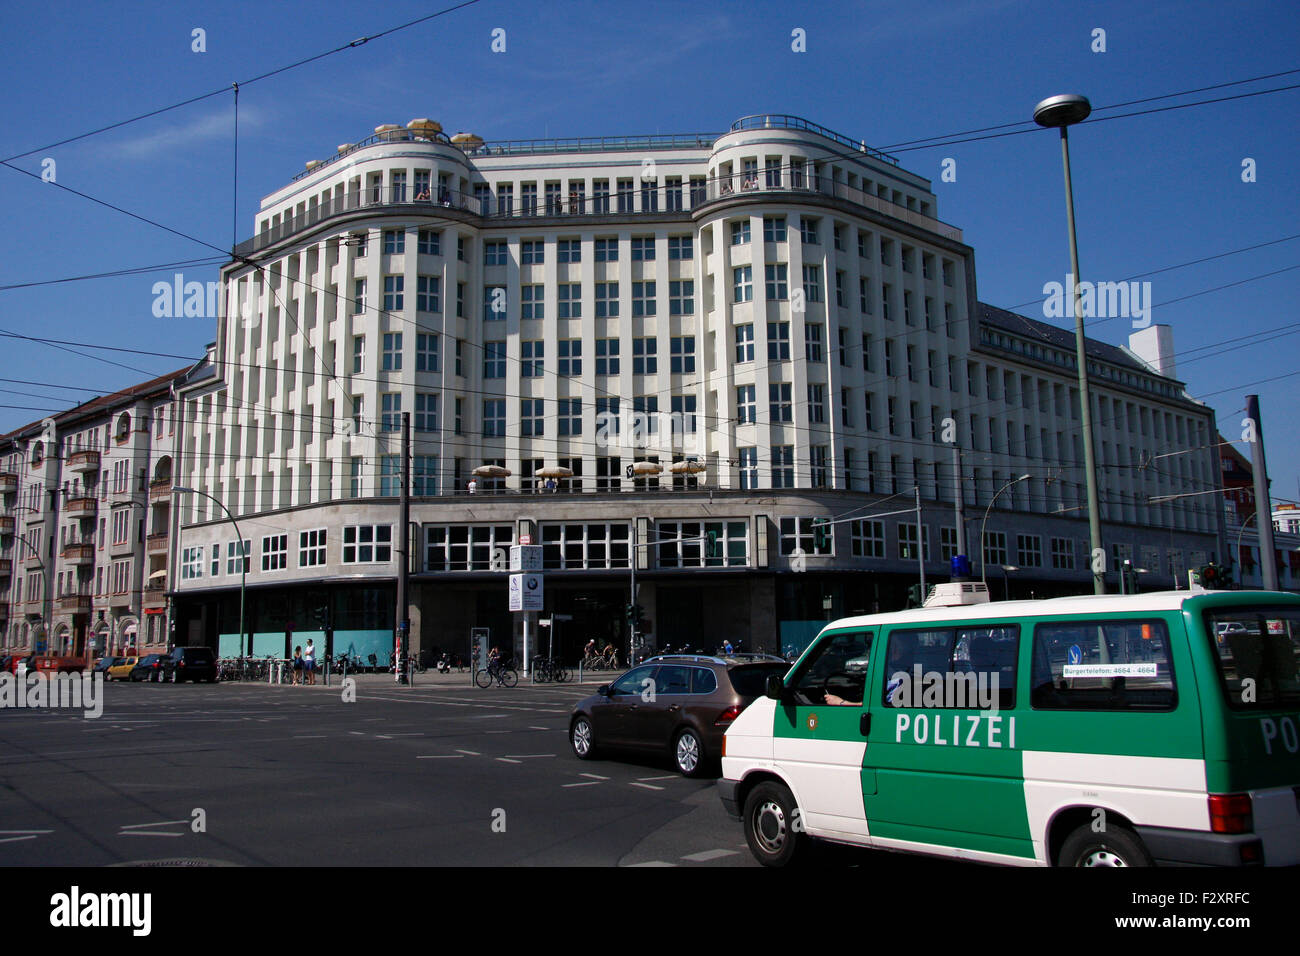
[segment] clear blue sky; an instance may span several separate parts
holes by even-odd
[[[1059,92],[1083,92],[1096,108],[1300,67],[1300,29],[1291,3],[1149,2],[721,3],[483,2],[247,87],[242,92],[237,237],[251,236],[257,202],[304,167],[383,123],[427,116],[490,139],[724,130],[736,117],[757,112],[795,113],[878,147],[1027,119],[1038,99]],[[318,3],[8,3],[0,13],[5,97],[0,102],[0,159],[227,85],[443,8],[450,2]],[[1300,89],[1083,126],[1071,136],[1083,278],[1114,280],[1297,235]],[[1181,379],[1217,411],[1225,436],[1238,439],[1246,393],[1260,394],[1275,497],[1297,498],[1300,322],[1293,294],[1300,270],[1253,279],[1300,264],[1300,239],[1152,276],[1153,320],[1173,326]],[[1047,131],[898,153],[905,167],[933,180],[942,219],[963,229],[975,252],[980,299],[1040,317],[1043,283],[1063,280],[1068,261],[1058,137]],[[32,173],[53,157],[58,181],[228,250],[232,236],[232,97],[224,94],[128,127],[13,161]],[[0,190],[8,226],[0,240],[0,286],[213,256],[213,251],[0,167]],[[152,285],[171,272],[0,291],[0,330],[197,357],[216,334],[211,320],[154,318]],[[43,384],[1,383],[0,406],[0,432],[87,397],[186,365],[181,359],[94,352],[129,369],[43,346],[0,337],[0,376]],[[1296,74],[1189,98],[1193,100],[1300,83]],[[1127,321],[1090,325],[1090,335],[1119,345],[1127,340]],[[185,268],[185,279],[216,279],[212,266]],[[205,29],[207,53],[191,52],[192,29]],[[806,30],[807,53],[791,51],[791,31]],[[491,30],[506,30],[506,52],[491,52]],[[957,182],[940,181],[945,158],[956,160]],[[1257,182],[1242,183],[1243,159],[1256,162]],[[1091,51],[1096,28],[1106,30],[1106,53]],[[1285,333],[1265,341],[1243,337],[1271,329]],[[1232,282],[1240,285],[1172,302]]]

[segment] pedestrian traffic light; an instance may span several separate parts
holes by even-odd
[[[919,583],[908,586],[908,599],[907,608],[918,608],[923,606],[924,602],[924,596],[922,587]]]
[[[715,529],[707,532],[708,548],[707,557],[714,558],[721,556],[718,546],[718,533]]]
[[[641,605],[629,603],[625,608],[627,621],[630,628],[634,629],[643,621],[644,609]]]
[[[814,537],[814,546],[817,551],[825,551],[829,549],[830,541],[830,527],[828,519],[815,519],[813,523]]]

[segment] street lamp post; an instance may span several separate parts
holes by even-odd
[[[1095,453],[1082,305],[1067,128],[1086,119],[1092,110],[1089,102],[1084,96],[1065,94],[1043,99],[1034,109],[1034,121],[1045,128],[1059,127],[1062,148],[1074,311],[1077,360],[1089,519],[1090,546],[1092,557],[1102,552],[1101,529]],[[1095,594],[1105,594],[1105,575],[1097,561],[1091,561]]]
[[[241,560],[240,611],[240,643],[241,651],[247,656],[251,656],[252,650],[250,646],[245,649],[245,602],[246,578],[248,557],[244,539],[232,514],[220,499],[207,493],[193,488],[182,486],[172,486],[171,491],[173,495],[180,493],[188,493],[197,494],[217,503],[223,510],[235,529],[239,545]]]
[[[1010,600],[1009,591],[1009,583],[1008,572],[1016,571],[1020,570],[1018,566],[1008,565],[1000,565],[1004,575],[1004,600]]]
[[[986,573],[986,552],[984,532],[988,516],[998,497],[1009,488],[1020,482],[1030,479],[1030,475],[1024,474],[1004,484],[994,495],[986,509],[981,524],[981,529],[979,541],[981,548],[980,553],[981,581],[987,588]]]

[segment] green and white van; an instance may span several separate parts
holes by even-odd
[[[1300,595],[1271,592],[1176,592],[989,603],[982,584],[941,585],[921,609],[845,619],[827,625],[783,678],[769,678],[766,695],[749,706],[726,732],[719,789],[725,808],[742,823],[753,854],[765,865],[783,865],[797,856],[810,837],[861,846],[1013,865],[1292,865],[1300,863]]]

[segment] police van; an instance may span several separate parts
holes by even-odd
[[[937,587],[922,609],[842,619],[826,626],[784,677],[769,678],[765,695],[747,708],[725,733],[719,791],[725,808],[742,823],[753,856],[771,867],[790,863],[813,838],[867,847],[1002,864],[1084,866],[1300,864],[1300,594],[1187,591],[990,603],[983,584],[958,582]]]

